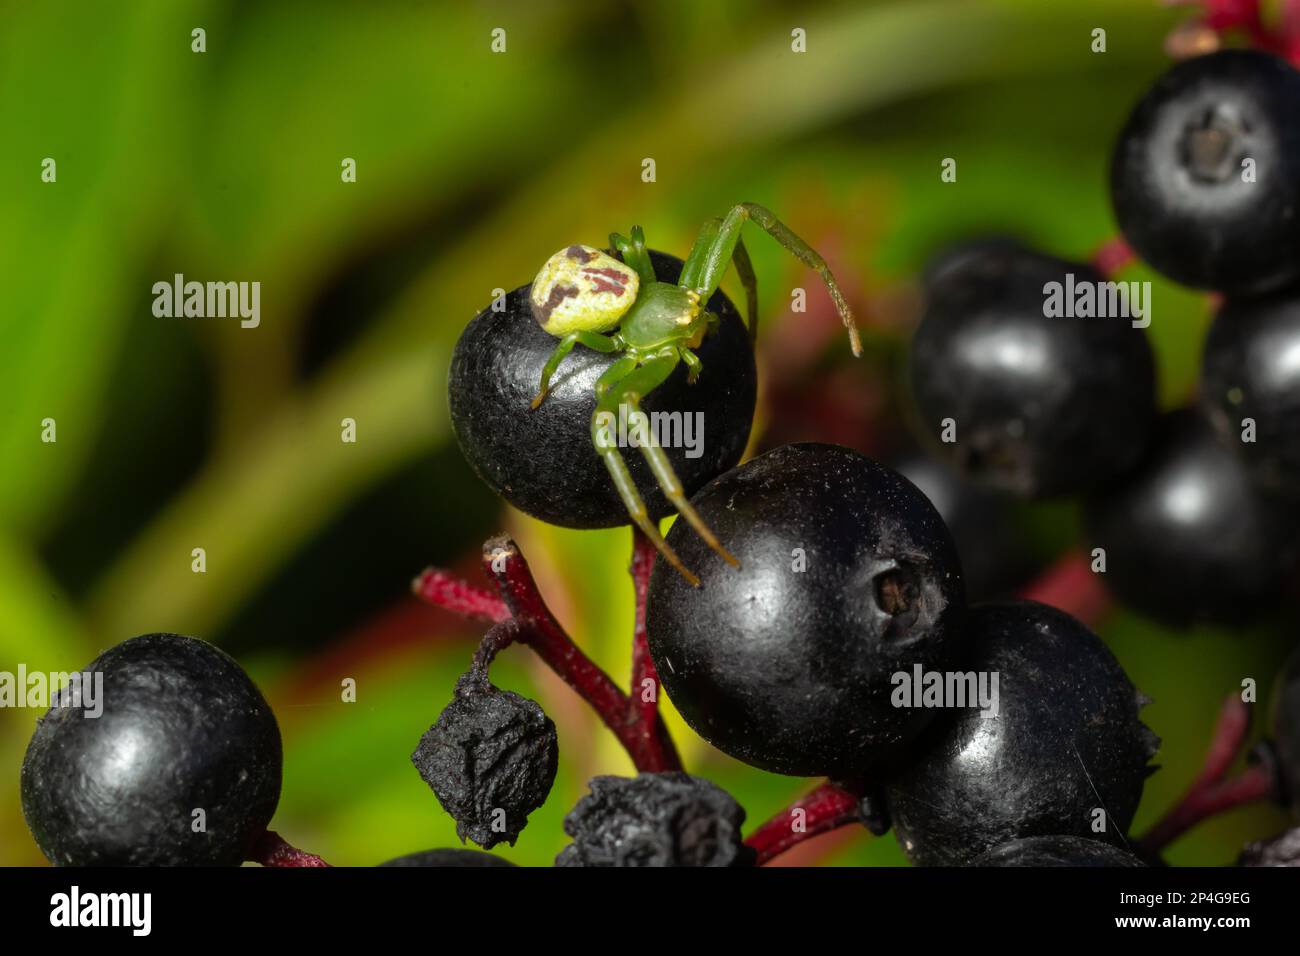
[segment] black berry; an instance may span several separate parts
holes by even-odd
[[[1128,851],[1097,840],[1073,836],[1039,836],[1019,839],[1005,843],[980,855],[969,865],[977,867],[1082,867],[1087,868],[1142,867],[1146,865],[1136,856]]]
[[[1125,603],[1171,625],[1185,625],[1201,620],[1238,623],[1257,616],[1275,603],[1296,562],[1298,539],[1295,507],[1254,487],[1246,464],[1217,438],[1205,418],[1187,410],[1166,415],[1142,461],[1133,471],[1097,493],[1087,503],[1085,516],[1090,548],[1103,548],[1106,566],[1103,582]]]
[[[1253,294],[1277,288],[1300,277],[1300,123],[1300,74],[1273,55],[1245,50],[1227,50],[1182,61],[1163,75],[1137,105],[1118,138],[1112,161],[1110,187],[1115,215],[1128,242],[1152,266],[1182,284],[1234,294]]]
[[[479,476],[512,505],[540,520],[577,529],[627,525],[629,517],[592,442],[591,421],[596,402],[594,382],[621,355],[598,353],[579,345],[565,360],[544,403],[532,411],[529,402],[538,391],[541,371],[558,342],[533,319],[526,285],[506,295],[503,311],[484,310],[469,323],[456,346],[449,375],[449,402],[453,427],[464,455]],[[756,403],[757,379],[753,351],[745,325],[730,300],[719,291],[709,300],[708,309],[721,318],[716,332],[708,334],[696,351],[704,367],[696,384],[688,385],[685,364],[642,401],[645,413],[681,413],[681,425],[702,423],[698,458],[684,441],[665,449],[688,495],[739,461],[747,442]],[[640,454],[630,447],[623,456],[652,517],[662,517],[673,512]],[[658,279],[675,283],[683,264],[673,256],[651,252]]]
[[[477,850],[461,848],[425,850],[392,859],[377,865],[381,867],[450,867],[454,868],[477,867],[499,867],[510,868],[516,866],[511,862],[493,854]]]
[[[1272,712],[1273,749],[1278,767],[1282,801],[1291,807],[1293,813],[1300,819],[1300,646],[1291,655],[1281,674]]]
[[[1138,457],[1155,415],[1154,358],[1143,329],[1125,314],[1098,316],[1101,278],[1092,268],[1004,244],[958,250],[954,264],[935,266],[922,319],[910,344],[910,385],[921,427],[930,436],[934,449],[969,479],[1022,496],[1045,496],[1080,492],[1121,471]],[[1079,315],[1081,289],[1092,288],[1091,318]]]
[[[151,634],[126,641],[101,654],[84,669],[89,679],[102,673],[102,715],[92,718],[84,707],[54,706],[41,718],[27,750],[20,777],[25,819],[43,853],[55,865],[86,866],[144,865],[238,865],[245,859],[275,813],[281,788],[282,753],[278,724],[265,699],[236,661],[208,643],[172,634]]]
[[[921,281],[924,291],[928,294],[939,291],[960,281],[963,275],[977,276],[994,268],[1005,268],[1005,264],[1026,253],[1026,246],[1017,237],[1005,235],[993,235],[971,238],[951,244],[929,259],[921,276]]]
[[[741,563],[739,570],[722,562],[680,521],[667,537],[684,561],[699,572],[703,585],[695,589],[661,562],[654,569],[647,604],[648,643],[664,688],[691,728],[720,749],[757,767],[777,773],[852,777],[886,757],[919,732],[933,712],[891,705],[892,675],[919,665],[928,670],[950,667],[959,655],[964,597],[960,567],[949,533],[926,496],[899,474],[847,448],[820,444],[794,444],[775,449],[712,481],[691,502]]]
[[[681,772],[645,773],[631,779],[604,775],[590,780],[590,794],[582,798],[565,819],[564,830],[574,840],[556,858],[556,866],[633,867],[722,867],[752,865],[755,853],[743,844],[740,829],[746,813],[728,793],[710,782]]]
[[[1026,540],[1018,510],[1024,506],[1002,494],[963,480],[949,464],[926,455],[912,455],[895,464],[896,470],[920,489],[935,507],[952,535],[960,560],[968,601],[985,600],[1007,595],[1030,576],[1036,563]]]
[[[995,717],[976,707],[952,710],[915,746],[915,757],[888,780],[887,797],[895,832],[906,854],[917,865],[962,865],[1006,841],[1029,836],[1076,836],[1120,843],[1133,818],[1158,741],[1138,717],[1143,700],[1101,640],[1078,621],[1059,610],[1029,601],[974,606],[968,614],[969,666],[976,675],[998,675]]]
[[[458,682],[454,697],[431,728],[422,737],[411,759],[446,811],[456,820],[458,836],[488,849],[503,841],[514,843],[527,822],[528,815],[542,805],[550,791],[558,766],[558,747],[555,726],[536,702],[490,685],[479,673],[472,671]]]
[[[1226,440],[1250,462],[1256,475],[1273,488],[1300,490],[1300,298],[1285,294],[1253,299],[1230,299],[1220,310],[1211,327],[1204,348],[1200,395]]]

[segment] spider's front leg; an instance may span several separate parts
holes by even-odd
[[[626,405],[630,413],[641,415],[640,400],[668,379],[678,364],[681,354],[674,348],[651,358],[617,382],[609,385],[606,393],[598,402],[592,421],[593,443],[604,462],[631,518],[669,563],[694,586],[699,586],[699,578],[683,565],[677,555],[665,541],[651,518],[620,453],[614,436],[610,434],[610,424],[617,420],[619,405]],[[707,544],[734,567],[739,563],[720,543],[690,503],[668,457],[647,425],[640,449],[666,498]]]
[[[648,285],[657,281],[651,258],[645,244],[644,233],[640,225],[631,228],[631,239],[627,238],[618,233],[611,233],[610,238],[611,248],[619,252],[625,264],[636,270],[643,285]]]
[[[703,285],[710,258],[725,225],[722,219],[715,217],[704,223],[685,261],[679,277],[678,286],[699,292],[701,302],[707,303],[713,291],[704,292]],[[746,295],[746,311],[750,341],[754,342],[757,334],[758,312],[758,298],[756,274],[746,249],[737,230],[732,258]],[[727,260],[723,260],[717,283],[721,282],[721,273],[725,271]],[[712,288],[716,291],[716,283]]]
[[[564,336],[549,357],[541,373],[539,391],[532,400],[530,407],[534,410],[540,406],[550,389],[552,379],[559,365],[578,342],[598,352],[609,353],[618,351],[624,346],[616,337],[612,337],[593,332],[575,331]]]
[[[681,347],[678,351],[679,357],[687,366],[688,370],[687,383],[693,385],[698,379],[703,369],[703,363],[695,353],[689,348],[685,347]]]
[[[764,207],[751,203],[742,203],[734,207],[722,222],[710,246],[701,254],[698,278],[694,287],[705,301],[716,291],[728,264],[736,255],[740,240],[741,229],[745,221],[752,220],[803,263],[816,271],[825,283],[849,336],[853,354],[859,357],[861,353],[860,338],[851,310],[826,262],[821,255]],[[738,261],[737,270],[743,274],[742,267]]]
[[[757,280],[752,263],[742,240],[738,236],[733,256],[733,262],[746,295],[749,338],[752,345],[756,340],[758,325],[758,299]]]

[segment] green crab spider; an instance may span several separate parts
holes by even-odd
[[[824,258],[765,208],[750,202],[735,205],[724,219],[711,219],[702,226],[675,285],[657,281],[641,227],[633,227],[628,238],[616,233],[609,240],[623,261],[590,246],[571,245],[554,254],[540,270],[529,292],[533,315],[544,330],[560,340],[542,369],[540,387],[530,406],[535,410],[544,401],[559,365],[578,343],[600,353],[622,353],[599,378],[595,386],[598,401],[591,425],[593,442],[632,521],[692,586],[699,586],[699,578],[685,567],[664,539],[649,514],[606,423],[623,406],[639,414],[641,400],[670,377],[680,362],[688,366],[688,383],[694,384],[704,368],[695,351],[718,320],[703,308],[719,286],[729,264],[734,264],[745,291],[750,341],[757,335],[757,286],[752,264],[741,240],[742,224],[751,220],[823,279],[847,330],[854,356],[861,355],[859,335],[850,309]],[[740,566],[690,504],[666,453],[650,433],[639,447],[664,495],[705,542],[732,566]]]

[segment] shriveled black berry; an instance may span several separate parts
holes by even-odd
[[[1249,50],[1227,50],[1182,61],[1166,72],[1137,105],[1118,138],[1112,160],[1110,189],[1115,215],[1128,242],[1153,267],[1182,284],[1234,294],[1256,294],[1274,289],[1300,278],[1300,123],[1300,75],[1280,58]]]
[[[1300,820],[1300,647],[1296,648],[1288,660],[1280,677],[1272,710],[1273,753],[1276,759],[1281,791],[1282,802],[1289,806],[1296,817]]]
[[[84,707],[54,706],[42,717],[28,747],[21,771],[22,809],[37,844],[52,863],[63,866],[151,865],[156,866],[237,865],[244,861],[274,815],[281,788],[282,746],[277,721],[263,696],[236,661],[210,644],[189,637],[158,633],[130,639],[104,652],[85,668],[86,680],[102,674],[102,715],[92,718]]]
[[[557,856],[556,866],[629,867],[722,867],[751,865],[755,853],[744,845],[740,830],[745,818],[744,810],[728,793],[711,782],[679,772],[644,773],[632,779],[604,775],[590,780],[590,794],[583,797],[565,819],[564,830],[574,840]]]
[[[960,560],[968,601],[986,600],[1007,595],[1030,576],[1036,562],[1027,544],[1017,509],[1025,506],[996,491],[978,486],[961,478],[949,464],[926,455],[917,454],[902,459],[894,467],[921,490],[935,507],[952,535]]]
[[[969,865],[977,867],[1082,867],[1086,868],[1141,867],[1147,865],[1131,852],[1097,840],[1073,836],[1054,835],[1023,838],[1005,843],[980,855]]]
[[[1156,414],[1154,358],[1143,329],[1121,307],[1129,300],[1100,294],[1102,277],[1086,264],[1072,263],[1006,244],[957,252],[954,264],[937,266],[927,290],[925,312],[910,344],[909,377],[918,419],[935,452],[948,460],[968,479],[1021,496],[1048,496],[1081,492],[1120,472],[1138,457]],[[1084,288],[1091,289],[1091,305],[1079,305]]]
[[[1104,584],[1124,603],[1163,622],[1180,627],[1201,620],[1240,624],[1275,606],[1296,564],[1300,526],[1295,505],[1270,495],[1253,484],[1247,464],[1218,438],[1209,423],[1194,411],[1184,410],[1165,416],[1141,462],[1131,472],[1096,493],[1086,503],[1085,520],[1090,548],[1105,550]]]
[[[1243,850],[1236,864],[1245,867],[1300,867],[1300,826],[1285,831],[1277,836],[1248,844]]]
[[[456,820],[458,836],[488,849],[503,841],[514,843],[527,822],[528,815],[542,805],[550,791],[558,766],[558,745],[554,724],[536,702],[493,686],[473,670],[459,681],[453,698],[413,752],[411,760],[447,812]]]
[[[947,668],[959,660],[965,599],[959,562],[947,529],[926,497],[901,475],[845,447],[796,443],[775,449],[712,481],[691,502],[741,564],[738,569],[724,563],[682,521],[673,526],[667,540],[703,582],[695,589],[661,561],[654,569],[646,607],[649,646],[665,691],[693,729],[720,749],[763,770],[796,775],[853,777],[885,758],[920,731],[934,711],[894,707],[890,699],[895,673]]]
[[[535,411],[529,405],[539,388],[541,371],[559,340],[543,331],[534,318],[528,302],[529,285],[507,294],[502,312],[485,309],[468,324],[455,349],[449,375],[450,417],[463,454],[479,476],[496,492],[519,509],[545,522],[575,528],[613,527],[629,523],[629,517],[592,442],[591,421],[596,406],[595,381],[619,356],[576,346],[560,367],[549,395]],[[681,426],[702,424],[698,458],[684,440],[665,449],[688,495],[739,461],[748,439],[756,402],[757,378],[753,351],[744,322],[729,299],[720,290],[709,300],[708,309],[721,318],[716,332],[709,333],[696,351],[704,367],[696,384],[688,385],[685,364],[641,402],[645,413],[681,413]],[[659,519],[673,511],[636,448],[628,448],[623,456],[651,515]],[[650,252],[658,279],[675,283],[683,262],[664,253]]]
[[[969,668],[976,674],[998,675],[995,717],[973,707],[952,710],[912,748],[916,756],[888,780],[887,797],[897,839],[910,859],[918,865],[963,865],[1004,842],[1028,836],[1079,836],[1121,844],[1137,807],[1158,741],[1138,717],[1143,700],[1101,640],[1073,617],[1032,601],[977,605],[968,612]],[[1093,830],[1100,819],[1105,831]]]
[[[377,865],[381,867],[445,867],[462,868],[466,867],[511,868],[516,865],[505,859],[484,851],[462,848],[425,850],[392,859]]]
[[[1300,298],[1293,292],[1261,298],[1228,300],[1216,316],[1205,342],[1201,378],[1201,397],[1227,442],[1251,463],[1254,473],[1267,485],[1300,496]]]

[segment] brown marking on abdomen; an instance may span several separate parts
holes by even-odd
[[[591,278],[595,291],[600,292],[611,292],[617,296],[621,296],[626,290],[626,274],[611,268],[585,268],[581,270],[582,274]]]
[[[534,317],[540,324],[544,326],[555,309],[566,298],[577,296],[579,291],[574,285],[556,284],[551,290],[546,300],[541,306],[534,309]]]

